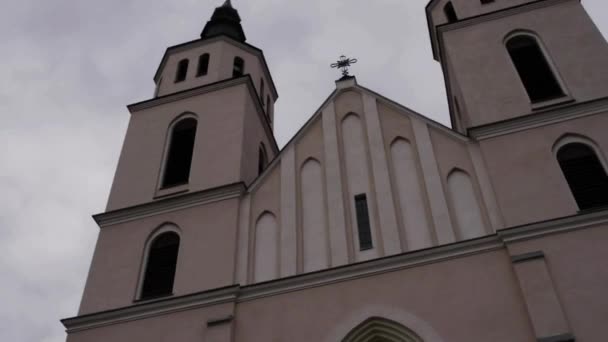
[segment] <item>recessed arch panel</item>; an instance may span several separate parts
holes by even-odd
[[[317,159],[309,158],[302,166],[300,174],[300,178],[301,184],[300,188],[302,199],[301,203],[302,217],[303,255],[303,264],[305,272],[311,272],[329,267],[329,261],[327,221],[326,216],[323,174],[321,164]]]
[[[270,212],[264,212],[259,218],[256,223],[255,230],[254,267],[254,282],[262,282],[278,278],[279,262],[279,255],[278,251],[279,245],[279,231],[276,216]]]
[[[447,180],[450,199],[457,226],[458,235],[461,240],[473,239],[482,236],[486,234],[482,211],[475,192],[471,178],[468,173],[459,169],[455,169],[449,175]]]

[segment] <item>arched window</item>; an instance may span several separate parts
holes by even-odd
[[[244,75],[245,62],[244,61],[242,58],[237,56],[237,57],[234,58],[233,67],[233,77],[239,77]]]
[[[565,95],[549,63],[536,38],[530,35],[524,34],[519,34],[508,39],[506,43],[506,47],[529,97],[532,102],[539,102],[553,99],[561,97]]]
[[[378,317],[374,317],[365,321],[350,332],[347,336],[342,339],[342,342],[423,342],[422,338],[413,331],[396,322]]]
[[[262,77],[260,80],[260,102],[261,100],[263,107],[264,105],[264,96],[265,91],[264,86],[265,88],[264,80]]]
[[[207,75],[208,71],[210,56],[207,52],[199,57],[199,61],[197,73],[197,77],[199,77]]]
[[[604,206],[608,206],[608,177],[604,168],[594,150],[586,144],[576,142],[570,143],[560,148],[557,153],[557,158],[563,173],[567,181],[580,210],[590,209]]]
[[[448,1],[444,7],[444,13],[449,23],[455,22],[458,21],[458,18],[456,14],[455,10],[451,1],[449,3]]]
[[[262,173],[265,169],[268,163],[268,159],[265,147],[263,143],[260,146],[259,150],[258,169],[258,175],[262,174]]]
[[[184,81],[186,78],[189,64],[189,60],[187,59],[182,59],[178,64],[178,66],[175,81],[176,83]]]
[[[196,119],[192,118],[186,118],[176,123],[173,128],[170,137],[162,185],[165,188],[188,183],[189,179],[197,125]]]
[[[266,99],[266,114],[269,121],[271,121],[271,100],[270,96],[267,96]]]
[[[172,295],[177,262],[180,239],[179,235],[174,232],[166,232],[155,238],[150,245],[148,252],[144,276],[143,286],[141,290],[140,299],[146,299],[163,296]]]

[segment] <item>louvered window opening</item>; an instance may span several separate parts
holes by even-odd
[[[178,65],[175,82],[181,82],[186,80],[189,64],[189,60],[186,59],[179,61]]]
[[[150,247],[147,262],[143,286],[141,293],[141,299],[147,299],[164,296],[172,295],[179,247],[180,240],[179,235],[172,233],[165,233],[156,238]]]
[[[507,43],[507,48],[517,71],[524,86],[532,102],[540,102],[563,97],[564,93],[540,47],[535,39],[529,36],[517,36],[510,39]]]
[[[579,143],[572,143],[561,148],[558,154],[559,163],[580,210],[585,210],[608,206],[608,176],[603,166],[594,151],[586,145]]]
[[[358,232],[359,242],[360,246],[360,250],[366,250],[374,248],[373,247],[370,222],[369,213],[366,195],[364,194],[359,195],[355,196],[355,204]]]
[[[207,75],[208,71],[210,56],[208,53],[204,54],[199,57],[199,61],[197,73],[197,77],[199,77]]]
[[[163,188],[171,187],[188,183],[192,161],[197,124],[196,119],[185,119],[175,125],[171,137],[171,139],[163,183]]]

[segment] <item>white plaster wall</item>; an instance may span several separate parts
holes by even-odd
[[[474,188],[469,175],[461,170],[454,170],[448,177],[448,187],[457,226],[458,237],[462,240],[471,239],[485,235],[484,223],[480,206],[475,194]]]
[[[329,241],[326,223],[326,216],[322,169],[320,163],[314,159],[310,159],[304,163],[301,169],[302,217],[303,257],[303,264],[304,272],[311,272],[329,267],[328,239]]]
[[[263,213],[256,223],[255,246],[254,279],[255,282],[261,282],[277,278],[278,276],[278,259],[279,255],[278,250],[278,246],[279,232],[276,218],[272,213]]]
[[[351,215],[352,229],[354,233],[353,238],[355,249],[355,256],[357,261],[366,260],[380,256],[378,249],[379,238],[377,232],[374,222],[374,207],[372,201],[370,179],[370,173],[368,165],[368,158],[366,150],[364,133],[361,120],[356,114],[350,114],[342,120],[342,135],[348,187],[349,194],[348,198]],[[373,244],[373,248],[365,251],[360,251],[359,247],[360,245],[357,230],[357,223],[354,197],[359,194],[367,194],[368,206]]]
[[[402,217],[406,234],[405,239],[407,244],[408,250],[415,250],[430,247],[432,244],[432,240],[430,226],[425,212],[423,192],[421,185],[421,178],[416,167],[417,161],[411,144],[406,139],[398,138],[391,145],[391,155],[393,163],[393,172],[399,197],[400,207],[400,213]]]

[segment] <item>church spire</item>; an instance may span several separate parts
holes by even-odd
[[[245,34],[240,23],[241,19],[236,9],[232,5],[231,0],[226,0],[222,6],[216,8],[212,16],[211,20],[207,22],[201,35],[201,39],[209,38],[220,35],[224,35],[244,43],[246,40]]]

